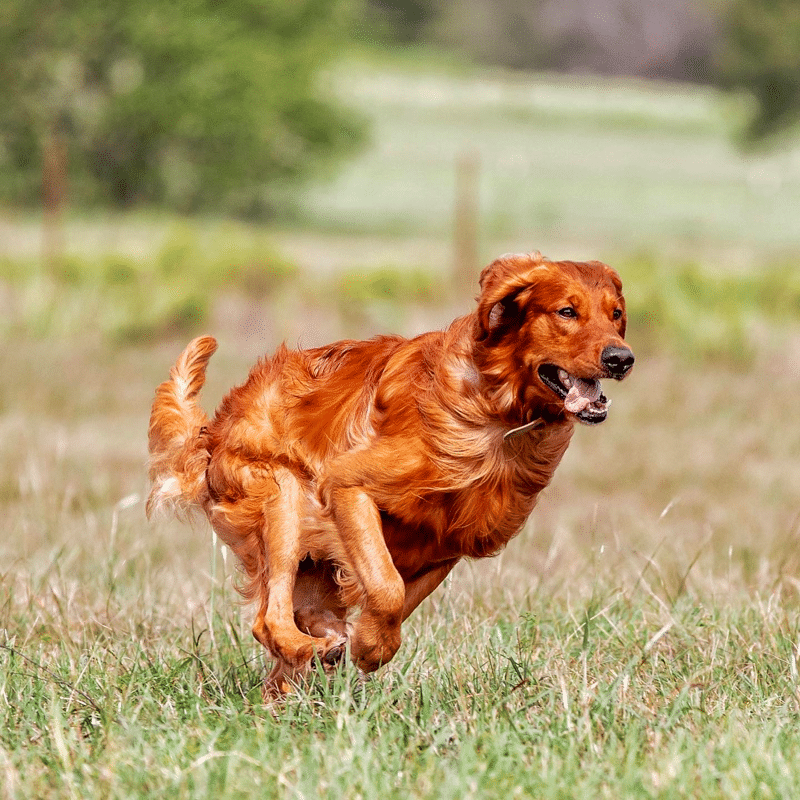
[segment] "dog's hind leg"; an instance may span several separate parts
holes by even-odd
[[[264,504],[263,540],[266,564],[265,584],[261,593],[262,600],[253,628],[254,637],[265,646],[279,662],[273,672],[280,681],[279,691],[285,693],[287,680],[301,676],[307,671],[316,654],[324,663],[333,650],[337,658],[346,639],[336,628],[323,631],[324,635],[317,636],[302,632],[295,621],[295,589],[299,566],[306,554],[303,550],[301,531],[304,496],[304,489],[297,477],[288,468],[276,467],[273,474],[279,491]]]
[[[346,621],[347,607],[342,603],[334,576],[334,568],[330,562],[314,562],[306,558],[300,565],[293,592],[294,608],[294,620],[298,629],[314,639],[333,640],[333,645],[323,651],[317,650],[323,672],[332,672],[345,656],[349,628]],[[307,666],[297,667],[278,656],[264,684],[263,693],[265,702],[277,701],[292,690],[292,685],[302,678],[307,671]],[[256,617],[254,635],[270,652],[275,647],[266,625],[267,592],[265,587],[263,604]]]
[[[346,620],[348,609],[341,598],[340,589],[335,579],[335,569],[332,563],[328,561],[315,562],[308,558],[301,563],[294,589],[294,617],[297,628],[313,637],[338,637],[341,643],[338,647],[334,646],[325,653],[322,665],[326,669],[338,663],[344,655],[349,631],[348,624]]]

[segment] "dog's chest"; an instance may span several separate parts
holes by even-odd
[[[404,498],[396,497],[381,514],[385,540],[399,571],[404,575],[412,574],[428,564],[464,557],[477,558],[497,553],[518,532],[533,509],[540,488],[521,484],[514,470],[507,469],[489,474],[465,487],[448,491],[410,492]]]
[[[534,507],[539,494],[549,483],[569,443],[573,430],[571,426],[553,426],[546,431],[538,432],[482,459],[469,458],[469,464],[461,460],[458,484],[447,486],[447,477],[458,473],[453,468],[456,459],[440,460],[438,466],[444,469],[430,482],[439,486],[439,490],[424,492],[421,487],[410,487],[404,502],[398,503],[396,517],[409,523],[418,533],[413,539],[431,549],[437,560],[454,557],[484,557],[498,552],[521,529]]]

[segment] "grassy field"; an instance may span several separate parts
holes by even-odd
[[[275,796],[410,797],[789,797],[800,779],[798,536],[800,427],[793,422],[797,376],[773,353],[751,371],[649,353],[626,384],[613,387],[614,406],[606,425],[581,430],[530,524],[499,559],[459,566],[451,580],[407,624],[401,653],[373,679],[361,683],[349,668],[330,685],[314,681],[279,710],[259,704],[263,657],[249,636],[249,612],[237,606],[231,584],[234,566],[213,546],[208,528],[146,523],[143,516],[145,434],[148,400],[179,345],[109,347],[54,340],[16,341],[3,359],[11,379],[2,385],[0,488],[5,534],[0,545],[0,715],[0,794],[5,797]],[[247,369],[235,336],[226,335],[212,364],[208,406]]]
[[[800,186],[791,153],[762,161],[793,165],[765,192],[724,138],[726,124],[718,99],[705,93],[604,84],[603,96],[580,84],[388,70],[339,76],[344,88],[376,116],[375,145],[330,185],[309,188],[305,219],[277,232],[223,221],[72,216],[66,228],[68,253],[57,267],[39,264],[36,220],[5,215],[0,281],[0,511],[0,798],[264,797],[297,798],[783,798],[796,796],[800,777],[800,439],[796,395],[800,379],[800,284],[793,257],[800,251],[800,231],[788,223],[800,204]],[[581,429],[528,525],[499,558],[461,566],[404,627],[404,644],[393,662],[367,681],[346,667],[331,683],[314,679],[279,709],[261,705],[262,654],[250,637],[250,611],[236,604],[235,567],[206,527],[144,521],[146,430],[151,395],[188,337],[202,326],[220,338],[203,401],[209,411],[261,353],[285,338],[306,344],[394,329],[407,333],[442,324],[467,307],[446,284],[453,157],[466,145],[482,152],[483,251],[540,246],[552,255],[614,256],[625,281],[638,366],[628,382],[608,388],[614,402],[605,425]],[[513,153],[526,151],[529,172],[515,168]]]
[[[490,255],[504,241],[518,249],[521,240],[549,251],[550,246],[580,251],[615,253],[641,249],[708,258],[716,265],[728,260],[753,262],[752,251],[796,251],[800,244],[797,211],[800,206],[800,147],[743,157],[732,142],[741,109],[731,100],[705,88],[585,79],[536,78],[500,72],[471,74],[455,71],[410,71],[407,63],[395,68],[369,63],[350,66],[336,79],[346,99],[370,116],[376,145],[348,166],[331,183],[311,188],[300,205],[313,225],[350,233],[356,230],[446,235],[451,222],[456,160],[469,153],[479,162],[482,231]]]

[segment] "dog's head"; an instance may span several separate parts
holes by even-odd
[[[497,385],[502,384],[509,408],[515,406],[524,416],[536,411],[553,415],[567,414],[587,424],[596,424],[606,419],[608,402],[601,389],[600,378],[622,380],[630,371],[634,362],[633,353],[624,340],[627,319],[621,281],[615,271],[601,262],[550,262],[538,253],[505,255],[496,260],[482,271],[474,334],[482,355],[480,369]]]

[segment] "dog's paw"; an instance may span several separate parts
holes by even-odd
[[[401,643],[400,625],[383,627],[374,624],[374,621],[363,613],[356,625],[351,641],[351,651],[353,660],[362,672],[370,672],[374,671],[391,660],[399,648]]]
[[[303,607],[295,610],[295,622],[299,630],[324,643],[315,648],[317,658],[325,672],[333,672],[339,663],[345,658],[350,634],[350,626],[346,620],[338,616],[328,609],[319,609],[311,607]]]

